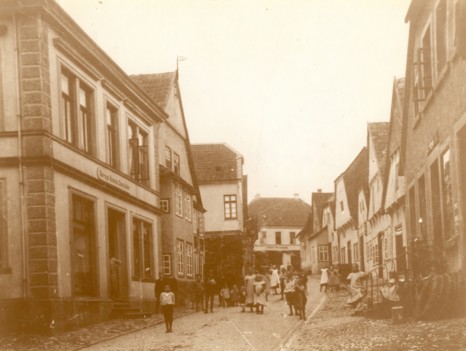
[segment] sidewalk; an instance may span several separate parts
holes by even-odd
[[[160,314],[155,314],[150,317],[142,319],[113,319],[107,322],[90,325],[77,330],[67,332],[54,336],[47,336],[15,333],[0,334],[0,350],[55,350],[59,351],[68,350],[77,350],[106,340],[110,340],[127,334],[163,323],[163,316]],[[175,319],[185,315],[193,313],[194,309],[186,308],[177,308],[175,312]]]

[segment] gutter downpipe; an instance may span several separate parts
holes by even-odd
[[[25,185],[24,181],[23,158],[22,131],[22,124],[21,83],[21,73],[20,66],[21,62],[20,51],[19,32],[16,12],[13,16],[14,36],[16,48],[15,48],[17,60],[15,68],[16,78],[17,76],[16,92],[17,96],[16,103],[18,138],[18,168],[19,174],[20,196],[21,230],[21,238],[22,256],[23,260],[22,265],[22,290],[23,298],[27,298],[29,294],[29,284],[27,264],[28,260],[27,247],[26,249],[27,244],[25,206]]]

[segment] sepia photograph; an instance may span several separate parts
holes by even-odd
[[[466,350],[466,0],[0,0],[0,350],[271,351],[363,351]]]

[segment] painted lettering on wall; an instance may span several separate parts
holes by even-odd
[[[99,168],[97,170],[97,175],[98,179],[113,185],[117,186],[122,189],[126,191],[130,191],[130,187],[128,183],[110,173],[105,172],[103,169]]]

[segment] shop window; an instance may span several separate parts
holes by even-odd
[[[153,251],[153,242],[152,225],[147,222],[133,217],[133,256],[134,278],[140,280],[152,280],[154,277],[153,260],[154,262]]]
[[[95,220],[94,215],[94,202],[90,200],[74,194],[73,193],[71,201],[72,232],[71,235],[71,259],[72,281],[72,287],[73,295],[78,296],[96,296],[97,292],[97,288],[96,279],[97,275],[96,254]]]

